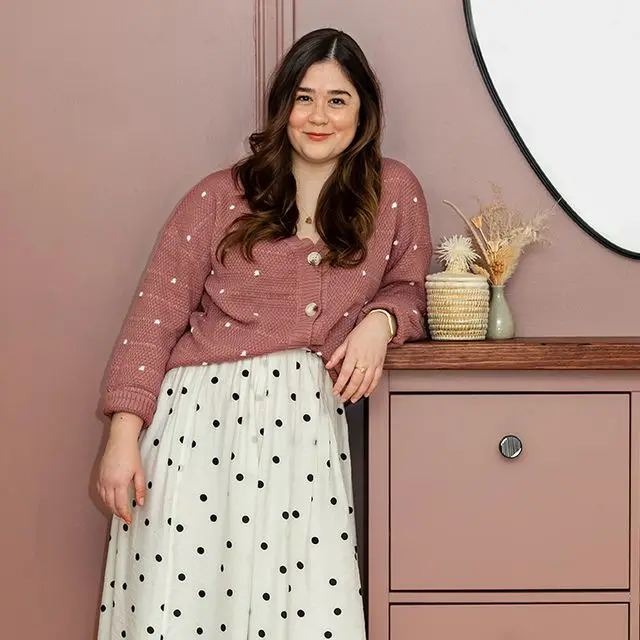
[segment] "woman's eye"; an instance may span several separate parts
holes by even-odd
[[[296,100],[300,102],[306,102],[310,100],[310,96],[306,95],[299,95]]]
[[[333,98],[331,102],[332,102],[332,104],[342,105],[346,104],[344,100],[341,98]]]

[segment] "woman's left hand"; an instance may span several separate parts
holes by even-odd
[[[335,351],[326,365],[326,369],[334,369],[341,361],[343,362],[339,376],[334,386],[333,395],[340,395],[343,402],[350,401],[355,404],[362,396],[369,397],[377,386],[382,374],[389,336],[389,326],[386,317],[380,313],[371,313],[364,318],[352,331],[345,340]]]

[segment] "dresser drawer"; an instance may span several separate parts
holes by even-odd
[[[630,420],[629,397],[624,394],[508,394],[452,395],[393,395],[390,402],[390,586],[392,590],[502,590],[627,589],[629,585],[629,545]],[[504,457],[498,445],[506,435],[516,435],[522,443],[522,452],[515,458]]]
[[[627,604],[510,604],[506,605],[395,605],[390,608],[390,640],[424,640],[428,639],[451,640],[628,640],[629,613]]]

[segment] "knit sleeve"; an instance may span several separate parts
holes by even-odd
[[[146,427],[151,422],[156,408],[157,399],[172,349],[186,330],[191,313],[197,309],[201,301],[205,280],[211,269],[211,247],[215,200],[198,185],[183,197],[167,221],[153,250],[130,309],[126,317],[107,372],[106,390],[103,399],[103,411],[108,417],[117,412],[132,413],[142,418]]]
[[[425,327],[424,318],[426,311],[425,279],[428,272],[432,251],[430,235],[428,211],[423,189],[414,174],[405,167],[402,177],[395,185],[396,222],[395,237],[386,270],[377,293],[362,309],[360,320],[372,310],[377,308],[384,309],[394,315],[397,321],[397,332],[389,346],[398,346],[407,341],[421,339],[425,336]]]

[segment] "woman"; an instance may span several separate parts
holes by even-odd
[[[110,367],[104,405],[112,424],[97,483],[101,497],[114,515],[102,599],[99,638],[183,640],[189,638],[307,640],[326,638],[357,640],[365,637],[354,531],[349,449],[343,403],[369,396],[379,381],[387,347],[423,337],[424,281],[430,256],[427,208],[419,182],[403,164],[380,158],[382,108],[378,83],[357,43],[343,32],[325,28],[306,35],[293,45],[274,75],[269,94],[266,126],[251,137],[251,154],[231,169],[209,175],[185,196],[167,222],[125,323]]]

